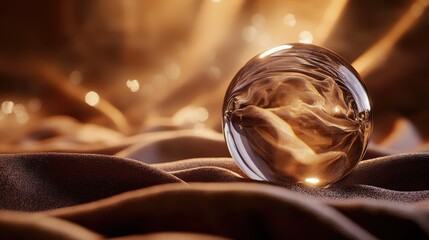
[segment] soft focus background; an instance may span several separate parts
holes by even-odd
[[[387,152],[421,151],[428,148],[429,126],[429,66],[427,60],[429,49],[426,39],[429,27],[429,14],[425,11],[426,1],[396,0],[392,1],[298,0],[283,1],[279,0],[212,0],[154,1],[132,0],[60,0],[28,1],[2,1],[0,14],[0,152],[58,151],[118,153],[144,138],[146,145],[174,138],[183,138],[189,142],[188,148],[183,148],[184,153],[196,147],[195,138],[200,145],[206,140],[222,149],[213,154],[228,156],[221,134],[221,108],[225,91],[234,74],[252,57],[262,51],[280,44],[291,42],[313,43],[328,47],[351,62],[362,57],[356,64],[366,83],[373,103],[375,125],[372,146]],[[176,157],[190,157],[175,151]],[[201,151],[211,157],[211,152],[206,149]]]

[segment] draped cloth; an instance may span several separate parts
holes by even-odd
[[[395,154],[381,150],[380,146],[371,145],[364,160],[346,177],[327,188],[311,188],[296,184],[278,184],[254,181],[248,178],[228,155],[220,133],[176,130],[165,132],[141,134],[139,143],[103,148],[97,147],[84,153],[37,152],[1,154],[0,162],[0,239],[102,239],[194,239],[241,239],[326,238],[368,239],[377,238],[402,238],[423,239],[429,237],[429,153],[411,153]],[[397,138],[389,142],[400,141],[403,133],[403,124],[396,124]]]

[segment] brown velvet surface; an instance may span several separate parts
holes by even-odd
[[[145,159],[152,144],[136,144],[143,147],[131,146],[118,152],[117,157],[105,154],[59,153],[48,152],[0,155],[0,239],[97,239],[104,238],[127,239],[181,239],[214,239],[231,238],[236,239],[333,238],[359,239],[382,238],[386,239],[423,238],[429,237],[429,174],[429,153],[392,154],[363,160],[348,176],[328,188],[311,188],[296,184],[278,184],[258,182],[248,179],[230,157],[198,157],[202,150],[191,140],[191,148],[181,137],[169,141],[176,141],[176,147],[188,149],[189,154],[196,158],[182,159],[169,157],[170,151],[152,153],[152,159]],[[201,141],[205,147],[216,149],[217,139],[206,142]],[[368,155],[384,155],[369,148]],[[160,147],[165,142],[158,139]],[[125,155],[135,156],[133,160]]]

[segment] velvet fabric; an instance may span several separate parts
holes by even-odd
[[[105,154],[99,146],[91,153],[74,153],[46,152],[0,154],[0,239],[100,239],[104,238],[125,239],[280,239],[288,238],[357,239],[405,239],[423,239],[429,236],[429,153],[391,154],[371,146],[365,159],[346,177],[327,188],[312,188],[297,184],[278,184],[255,181],[247,178],[230,157],[201,157],[206,151],[215,156],[228,155],[221,135],[210,131],[193,133],[187,132],[166,137],[142,136],[140,143],[119,147],[115,154]],[[171,154],[181,150],[186,156]],[[106,147],[108,153],[113,147]]]

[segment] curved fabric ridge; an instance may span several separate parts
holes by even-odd
[[[411,238],[416,239],[426,239],[429,234],[429,209],[420,207],[419,204],[410,204],[406,205],[395,202],[385,201],[382,202],[368,199],[354,199],[342,201],[334,200],[331,199],[326,201],[328,205],[333,207],[355,222],[381,239],[407,239]]]
[[[126,193],[96,202],[73,207],[55,210],[42,213],[48,216],[61,218],[70,221],[107,236],[116,236],[164,231],[188,231],[219,235],[239,239],[259,238],[280,239],[285,237],[296,238],[307,238],[311,237],[326,238],[374,239],[373,236],[335,210],[308,198],[303,198],[302,195],[282,188],[251,183],[211,184],[200,184],[188,185],[167,184]]]
[[[230,156],[224,141],[222,134],[209,130],[200,130],[200,132],[193,130],[182,130],[178,131],[171,131],[151,133],[146,134],[146,137],[135,144],[117,153],[116,156],[130,158],[144,161],[147,163],[162,163],[191,158],[216,157],[226,157]]]
[[[237,165],[232,158],[195,158],[191,159],[181,160],[178,161],[165,163],[153,164],[153,166],[157,168],[168,172],[173,171],[185,170],[188,169],[198,167],[218,167],[230,170],[246,178],[246,176]]]
[[[429,190],[429,175],[427,169],[429,169],[429,153],[410,153],[406,154],[400,154],[381,157],[361,162],[349,175],[333,185],[334,186],[342,186],[360,184],[401,191],[410,191]]]
[[[177,240],[188,240],[192,239],[201,240],[226,240],[230,238],[228,238],[217,236],[205,234],[201,234],[184,232],[161,232],[157,233],[154,233],[142,235],[137,235],[127,236],[115,238],[110,238],[113,240],[168,240],[172,239]]]
[[[0,155],[0,168],[2,173],[0,177],[0,208],[5,209],[27,211],[39,211],[84,203],[108,197],[119,193],[165,183],[179,183],[183,181],[172,175],[143,163],[134,160],[103,155],[87,154],[45,153],[37,153],[33,154],[8,154]]]
[[[183,160],[174,162],[151,165],[129,159],[103,155],[85,154],[40,153],[38,154],[26,154],[0,155],[0,167],[2,171],[0,178],[0,207],[3,209],[29,211],[38,211],[70,206],[101,199],[117,194],[150,186],[168,183],[191,182],[256,182],[248,179],[229,158],[206,158]],[[394,155],[361,162],[356,169],[345,178],[326,189],[310,188],[297,184],[277,184],[289,189],[315,197],[340,199],[357,198],[367,198],[387,200],[402,202],[414,202],[423,200],[429,197],[429,176],[425,173],[429,163],[429,154],[425,153],[418,154]],[[265,182],[267,186],[272,184]]]
[[[217,167],[198,167],[186,170],[182,170],[170,172],[175,176],[187,182],[235,182],[252,181],[242,177],[236,173],[232,171],[225,169]]]
[[[88,230],[80,226],[64,220],[57,218],[45,216],[27,214],[8,211],[0,211],[0,239],[30,239],[44,239],[46,240],[51,239],[74,240],[91,240],[102,239],[102,236],[94,232]]]

